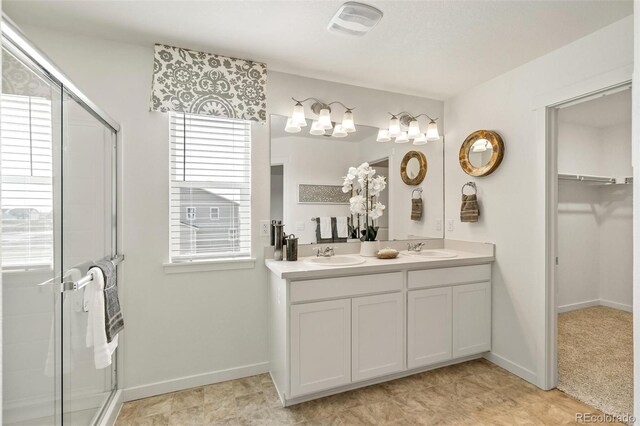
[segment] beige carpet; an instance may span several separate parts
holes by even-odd
[[[632,314],[611,308],[598,306],[560,314],[558,322],[558,341],[559,389],[576,398],[608,414],[615,415],[632,414],[633,389]]]

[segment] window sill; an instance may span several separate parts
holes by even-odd
[[[185,262],[173,262],[164,263],[163,267],[165,274],[172,274],[196,272],[219,271],[228,270],[251,269],[255,267],[256,258],[242,258],[240,259],[230,259],[208,260]]]

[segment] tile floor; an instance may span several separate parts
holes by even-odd
[[[316,425],[376,425],[380,424],[415,425],[555,425],[576,423],[576,413],[589,413],[597,415],[601,413],[557,390],[543,391],[485,360],[475,360],[376,385],[374,385],[286,408],[282,407],[270,378],[267,374],[240,379],[129,402],[123,406],[115,425],[288,425],[293,424]]]

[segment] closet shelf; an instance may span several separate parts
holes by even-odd
[[[590,175],[574,174],[570,174],[560,173],[557,178],[564,180],[571,180],[590,183],[597,184],[611,185],[612,184],[629,184],[633,183],[633,177],[624,177],[620,178],[601,176]]]

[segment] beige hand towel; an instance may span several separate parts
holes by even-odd
[[[480,215],[480,211],[478,202],[476,194],[467,195],[463,194],[461,207],[460,218],[461,222],[477,222]]]

